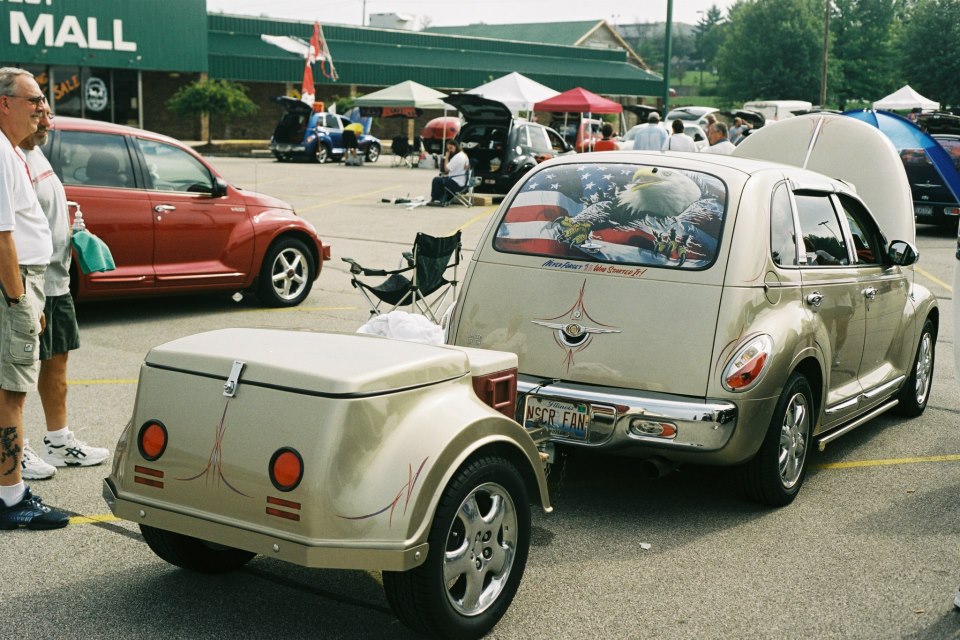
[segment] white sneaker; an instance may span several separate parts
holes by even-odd
[[[70,432],[66,444],[57,446],[52,444],[48,438],[44,437],[44,447],[40,455],[47,462],[57,467],[70,466],[92,466],[100,464],[109,457],[110,453],[107,448],[93,447],[77,439],[74,433]]]
[[[25,439],[23,453],[21,461],[21,475],[24,480],[40,480],[52,478],[56,473],[56,468],[47,463],[36,454],[29,444],[29,440]]]

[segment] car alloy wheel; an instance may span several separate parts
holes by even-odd
[[[261,271],[258,292],[258,296],[265,305],[278,307],[295,306],[304,300],[311,290],[315,273],[313,257],[302,241],[292,237],[284,237],[275,242],[265,257]]]
[[[899,403],[895,409],[897,413],[910,417],[916,417],[923,413],[928,403],[933,377],[935,362],[935,352],[936,334],[933,322],[928,318],[924,324],[913,365],[905,382],[898,396]]]

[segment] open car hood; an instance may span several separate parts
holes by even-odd
[[[273,100],[276,102],[287,111],[299,114],[310,114],[313,110],[312,106],[298,99],[287,96],[278,96]]]
[[[460,93],[448,96],[443,100],[458,110],[463,116],[465,121],[469,123],[482,123],[507,125],[514,115],[505,104],[476,95]]]
[[[765,122],[765,117],[760,113],[755,111],[743,109],[734,109],[721,111],[720,114],[731,119],[739,117],[754,129],[758,129],[764,126]]]
[[[868,206],[888,240],[904,240],[916,244],[915,219],[910,185],[900,156],[890,139],[875,127],[851,117],[828,113],[813,113],[769,123],[743,140],[734,151],[732,155],[770,161],[805,168],[846,182],[854,186],[858,195]]]

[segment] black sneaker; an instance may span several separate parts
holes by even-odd
[[[20,502],[8,507],[0,500],[0,530],[11,530],[23,527],[34,530],[55,529],[65,527],[69,522],[69,517],[64,513],[43,505],[40,497],[32,495],[28,487]]]

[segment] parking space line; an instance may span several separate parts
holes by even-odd
[[[960,454],[953,454],[949,455],[913,457],[869,460],[829,463],[812,465],[813,468],[822,469],[840,469],[870,467],[910,464],[941,462],[955,462],[960,461]]]
[[[937,278],[928,272],[918,266],[914,266],[914,269],[919,273],[936,284],[944,288],[952,293],[952,286],[949,284]]]
[[[70,525],[90,524],[106,522],[119,522],[121,519],[111,514],[103,514],[105,515],[83,516],[75,516],[70,518],[69,521]]]
[[[354,306],[324,307],[310,307],[300,305],[300,306],[280,308],[255,308],[239,310],[241,312],[267,312],[271,313],[282,312],[315,311],[342,311],[346,310],[350,311],[358,309]]]
[[[354,196],[333,200],[328,200],[319,204],[301,208],[296,208],[297,212],[300,213],[325,207],[332,205],[356,200],[387,191],[394,190],[403,187],[399,184],[395,184],[381,189],[365,192]]]
[[[469,220],[459,227],[445,235],[451,235],[459,230],[461,231],[471,226],[477,222],[490,216],[497,207],[497,205],[492,205],[485,208],[484,212]]]

